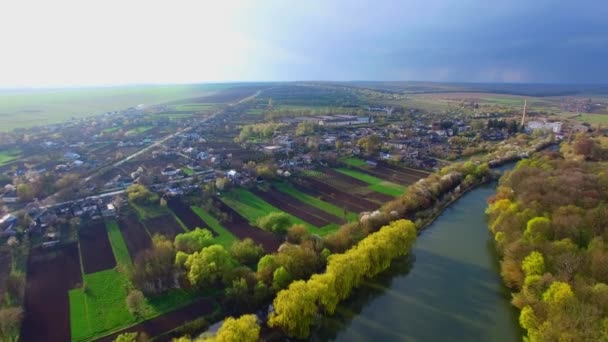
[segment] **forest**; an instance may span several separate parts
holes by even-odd
[[[606,137],[595,138],[580,135],[570,143],[562,143],[561,153],[549,152],[535,158],[520,161],[514,170],[505,174],[501,179],[495,196],[491,198],[486,212],[488,216],[490,229],[494,236],[496,247],[501,258],[501,275],[505,283],[513,292],[512,304],[520,310],[519,323],[526,331],[528,341],[594,341],[605,340],[608,335],[608,234],[608,183]]]

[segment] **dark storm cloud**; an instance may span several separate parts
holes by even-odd
[[[432,80],[438,81],[511,82],[562,82],[605,83],[608,79],[608,4],[603,1],[579,1],[575,2],[549,1],[352,1],[340,1],[266,2],[257,8],[242,27],[251,35],[283,50],[298,59],[277,60],[269,59],[261,70],[272,69],[274,77],[296,79]]]

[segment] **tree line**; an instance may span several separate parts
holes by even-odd
[[[543,156],[519,162],[515,169],[502,177],[499,186],[486,211],[497,250],[501,258],[501,275],[505,283],[513,292],[512,304],[520,310],[519,323],[526,331],[528,341],[562,340],[567,341],[599,341],[608,337],[608,216],[608,177],[605,160],[596,159],[602,154],[586,154],[590,150],[580,149],[576,146],[585,145],[591,140],[601,146],[600,140],[580,136],[573,142],[562,147],[568,154],[548,153]]]

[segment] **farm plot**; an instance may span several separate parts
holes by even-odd
[[[361,167],[357,169],[357,170],[382,179],[395,182],[400,184],[404,184],[408,185],[416,182],[420,179],[425,178],[429,174],[422,171],[411,169],[404,168],[386,163],[387,164],[382,164],[378,163],[378,165],[374,167],[368,166]]]
[[[202,299],[176,310],[141,323],[126,329],[104,337],[97,340],[99,342],[113,342],[119,334],[131,332],[144,332],[151,336],[158,336],[174,329],[184,324],[189,321],[196,319],[203,316],[209,315],[214,312],[215,303],[209,299]]]
[[[360,179],[336,171],[328,168],[324,168],[319,171],[309,172],[308,175],[324,183],[346,192],[355,196],[364,198],[370,201],[376,202],[376,207],[380,204],[392,200],[393,196],[378,191],[384,189],[378,189],[372,188],[372,185]]]
[[[93,273],[112,268],[116,266],[116,261],[113,254],[112,248],[109,241],[104,222],[100,220],[96,220],[86,225],[79,230],[79,234],[80,250],[82,258],[83,269],[85,274]]]
[[[50,341],[70,341],[70,317],[68,295],[68,291],[82,282],[78,250],[78,246],[74,243],[53,250],[35,249],[31,251],[28,261],[27,274],[27,281],[25,295],[25,319],[22,325],[20,340],[25,342]]]
[[[378,204],[361,197],[356,196],[329,185],[317,179],[310,177],[306,177],[300,182],[302,183],[296,185],[296,189],[315,197],[318,197],[322,200],[358,213],[364,211],[369,211],[377,208]]]
[[[5,252],[0,251],[0,302],[5,298],[4,295],[5,295],[6,287],[6,281],[10,273],[10,257],[8,253],[3,253]]]
[[[294,186],[282,182],[278,182],[273,184],[276,189],[288,195],[308,204],[326,212],[336,217],[342,217],[349,221],[358,220],[358,214],[347,210],[346,211],[344,207],[340,207],[325,201],[319,199],[320,196],[316,197],[308,194],[295,188]]]
[[[136,214],[131,211],[129,211],[118,220],[118,224],[129,252],[130,258],[134,261],[138,253],[151,247],[152,243],[149,235],[144,226],[139,221]]]
[[[405,187],[373,176],[353,169],[339,168],[335,170],[340,173],[359,180],[365,183],[369,189],[390,196],[384,200],[388,201],[391,200],[391,196],[395,197],[405,193],[406,189]]]
[[[257,243],[261,243],[266,252],[274,252],[277,250],[281,243],[280,239],[272,233],[262,230],[249,224],[247,220],[236,211],[218,199],[214,199],[214,203],[220,210],[228,215],[228,220],[222,224],[233,234],[240,239],[249,238],[253,239]]]
[[[170,199],[168,202],[168,206],[187,227],[192,230],[196,228],[212,228],[207,226],[200,216],[193,212],[191,208],[187,205],[183,203],[180,199]],[[214,236],[218,234],[211,229]]]
[[[178,234],[183,233],[184,229],[180,226],[173,216],[169,214],[159,216],[145,220],[143,223],[151,235],[159,234],[164,235],[172,239]]]
[[[295,216],[281,210],[265,201],[248,190],[241,188],[237,188],[225,194],[222,198],[223,201],[238,212],[244,217],[249,220],[250,224],[255,225],[259,219],[273,212],[283,212],[288,215],[291,224],[301,224],[305,226],[309,232],[322,235],[326,234],[331,231],[332,228],[337,228],[335,224],[325,229],[318,229],[320,228]]]
[[[126,267],[131,267],[132,263],[128,248],[123,238],[123,236],[118,225],[115,221],[106,222],[106,228],[108,233],[108,237],[117,263]]]
[[[267,191],[263,191],[259,189],[252,190],[253,193],[265,201],[274,206],[318,227],[323,227],[332,224],[340,224],[344,222],[342,220],[321,210],[282,193],[272,188]]]
[[[227,248],[231,246],[233,242],[238,239],[215,218],[200,207],[192,206],[191,208],[204,222],[206,227],[210,229],[218,235],[214,237],[215,242]]]

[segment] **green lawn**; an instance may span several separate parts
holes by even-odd
[[[188,176],[190,176],[194,174],[194,170],[190,169],[190,168],[185,167],[183,168],[182,169],[183,173],[187,175]]]
[[[282,211],[266,202],[249,191],[242,188],[236,188],[227,193],[222,196],[222,201],[235,210],[249,221],[253,225],[257,225],[257,220],[262,217],[272,212],[282,212]],[[338,228],[337,224],[332,224],[318,228],[286,212],[290,217],[292,224],[301,224],[305,226],[309,232],[323,236],[332,232]]]
[[[367,165],[365,161],[355,157],[345,157],[347,158],[342,158],[339,160],[345,163],[345,164],[356,167]]]
[[[85,275],[83,276],[84,288],[74,289],[69,291],[70,308],[70,316],[72,340],[78,341],[102,334],[131,324],[136,321],[135,317],[128,311],[125,301],[130,284],[126,277],[115,269],[112,269]]]
[[[140,205],[129,201],[130,206],[134,209],[138,216],[141,221],[142,221],[164,215],[169,213],[168,209],[159,205]]]
[[[274,183],[274,185],[278,190],[295,198],[310,205],[322,210],[328,213],[341,218],[344,216],[344,210],[339,207],[302,192],[291,186],[287,184],[283,183]],[[351,212],[347,212],[347,219],[350,221],[354,221],[358,220],[358,214]]]
[[[191,206],[191,209],[204,221],[209,225],[208,229],[209,228],[216,232],[218,235],[214,238],[215,242],[227,248],[227,249],[231,246],[234,241],[239,240],[233,234],[224,227],[211,215],[201,208],[196,206]]]
[[[0,166],[13,161],[17,159],[21,156],[21,151],[18,149],[10,149],[8,150],[1,150],[0,153]]]
[[[334,170],[346,175],[360,180],[369,184],[368,188],[374,191],[392,196],[398,196],[404,194],[406,190],[406,187],[401,185],[396,184],[355,170],[344,168],[338,168]]]
[[[126,132],[125,131],[125,135],[130,135],[141,134],[153,128],[155,126],[139,126],[137,127],[132,129]]]
[[[118,264],[122,265],[129,268],[132,266],[132,261],[129,254],[128,249],[126,245],[121,232],[116,222],[114,220],[106,222],[106,226],[111,246],[112,246],[113,252]]]

